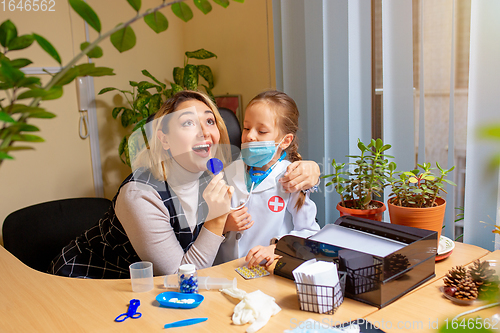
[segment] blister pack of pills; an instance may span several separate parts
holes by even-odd
[[[235,269],[240,275],[246,279],[251,279],[258,278],[269,275],[271,274],[262,266],[255,266],[251,268],[250,268],[246,266],[242,266]]]

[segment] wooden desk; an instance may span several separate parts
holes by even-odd
[[[163,285],[163,277],[154,277],[155,286],[152,291],[144,293],[132,293],[130,280],[89,280],[59,277],[38,272],[26,266],[0,246],[0,332],[157,332],[163,330],[163,325],[174,321],[196,317],[209,317],[207,322],[182,328],[183,332],[244,332],[249,325],[239,326],[230,324],[234,307],[239,301],[227,297],[218,291],[200,291],[205,299],[198,308],[187,310],[160,308],[155,299],[156,295],[167,290]],[[282,332],[309,318],[317,320],[328,320],[329,324],[339,323],[375,312],[378,308],[347,299],[333,317],[300,310],[294,282],[290,280],[274,275],[252,280],[245,280],[235,272],[235,268],[242,265],[243,261],[236,260],[225,264],[198,271],[200,276],[223,277],[232,279],[237,276],[239,289],[251,292],[259,289],[275,298],[282,311],[272,318],[260,332]],[[120,314],[126,312],[128,303],[133,298],[139,299],[141,303],[139,310],[143,316],[138,319],[128,319],[121,323],[114,322],[114,318]]]
[[[414,292],[406,295],[394,303],[372,314],[365,317],[366,320],[378,326],[387,333],[394,332],[413,332],[434,332],[437,324],[442,325],[446,324],[445,319],[448,318],[449,327],[451,327],[451,319],[457,315],[466,311],[479,307],[479,305],[465,306],[456,304],[444,297],[439,289],[443,284],[442,277],[425,285]],[[496,251],[481,257],[481,260],[500,260],[500,251]],[[462,244],[462,248],[470,248],[473,246]],[[452,266],[456,266],[456,260],[451,260]],[[499,308],[494,309],[495,313],[500,313]],[[453,259],[454,253],[446,260]],[[495,327],[500,328],[500,323]],[[481,313],[474,313],[475,316]]]
[[[144,293],[132,293],[130,280],[88,280],[67,278],[49,275],[34,270],[26,266],[0,246],[0,332],[153,332],[163,330],[163,325],[170,322],[195,317],[209,317],[208,322],[182,328],[183,332],[244,332],[249,325],[237,326],[231,324],[231,316],[238,301],[225,296],[218,291],[201,291],[205,299],[198,308],[187,310],[160,308],[155,300],[156,295],[166,290],[163,284],[163,277],[154,277],[155,286],[152,291]],[[393,311],[404,314],[408,318],[424,318],[436,306],[446,305],[448,309],[455,309],[457,313],[464,311],[434,293],[432,281],[421,287],[415,292],[404,297],[382,310],[347,298],[334,315],[322,315],[300,310],[294,282],[290,280],[274,275],[246,281],[233,270],[244,263],[240,259],[231,262],[199,271],[200,276],[222,277],[231,279],[237,276],[238,288],[250,292],[259,290],[275,298],[282,311],[272,318],[260,332],[282,332],[286,329],[292,329],[305,320],[310,318],[327,324],[336,324],[360,318],[371,320],[395,318]],[[458,244],[451,257],[437,264],[436,271],[438,276],[443,276],[450,267],[484,256],[488,251],[473,246]],[[115,317],[127,311],[128,303],[133,297],[142,301],[139,310],[143,316],[138,319],[128,319],[120,324],[113,321]],[[416,297],[424,299],[418,308],[422,313],[416,312],[411,301]],[[436,286],[441,284],[440,280],[435,282]]]

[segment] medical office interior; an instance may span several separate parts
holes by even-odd
[[[356,319],[420,324],[407,330],[384,326],[386,332],[420,332],[422,328],[432,331],[449,323],[444,319],[479,305],[471,295],[468,308],[446,293],[442,280],[458,265],[479,265],[479,259],[489,260],[497,271],[500,246],[500,40],[500,0],[231,0],[185,1],[192,10],[192,18],[182,20],[169,2],[158,0],[49,0],[52,10],[33,10],[34,0],[26,7],[27,0],[6,0],[0,3],[0,23],[8,19],[16,25],[18,36],[34,33],[49,40],[61,57],[60,66],[46,46],[44,51],[37,43],[15,53],[15,57],[30,59],[33,63],[21,69],[27,75],[37,75],[45,83],[81,52],[81,43],[95,41],[122,22],[136,19],[145,9],[159,6],[169,25],[162,21],[164,31],[157,33],[141,18],[131,24],[137,40],[134,47],[121,53],[107,36],[99,43],[104,55],[91,59],[84,55],[76,63],[112,68],[113,75],[90,77],[64,85],[61,98],[42,101],[41,106],[56,116],[43,119],[30,118],[29,124],[36,126],[45,142],[27,142],[35,149],[7,151],[14,159],[4,159],[0,140],[0,225],[11,213],[33,205],[62,199],[92,197],[112,199],[131,169],[118,153],[123,137],[132,133],[132,125],[124,128],[114,112],[130,103],[118,90],[130,90],[135,82],[146,81],[169,85],[174,81],[173,68],[186,66],[186,52],[205,49],[217,56],[206,59],[189,59],[190,64],[210,66],[214,79],[212,93],[220,102],[230,100],[241,125],[245,107],[254,96],[266,90],[281,90],[294,99],[300,112],[299,151],[303,159],[316,161],[323,176],[333,173],[332,162],[350,163],[359,152],[358,143],[380,138],[391,147],[389,152],[399,171],[414,169],[417,164],[429,163],[453,170],[447,175],[457,186],[446,185],[443,195],[447,203],[442,233],[454,246],[439,260],[440,237],[436,231],[413,229],[404,240],[398,238],[403,227],[391,224],[375,225],[386,234],[367,237],[378,240],[395,236],[402,255],[394,261],[393,253],[376,254],[328,242],[328,230],[339,230],[338,193],[322,178],[317,191],[310,195],[317,208],[317,222],[323,229],[311,238],[286,243],[288,235],[277,241],[275,253],[281,251],[272,273],[262,270],[262,276],[249,281],[239,270],[246,264],[242,258],[199,270],[200,276],[225,277],[250,293],[260,292],[274,307],[265,309],[264,331],[281,331],[295,328],[308,319],[347,322]],[[8,253],[7,240],[0,256],[2,294],[9,300],[1,317],[0,331],[29,331],[44,324],[42,331],[110,331],[119,325],[125,331],[152,330],[166,323],[200,315],[192,330],[244,332],[231,316],[236,304],[217,290],[202,290],[206,302],[194,310],[165,309],[152,298],[169,288],[166,277],[156,275],[148,290],[138,294],[133,287],[133,279],[70,279],[33,271]],[[322,313],[323,304],[315,303],[316,311],[305,310],[293,269],[312,257],[322,263],[341,259],[340,250],[354,261],[369,258],[358,269],[370,268],[356,278],[335,270],[336,281],[330,288],[345,287],[350,278],[363,285],[360,290],[352,280],[349,288]],[[70,4],[88,4],[100,17],[101,35],[80,17]],[[141,298],[142,319],[116,323],[112,319]],[[499,322],[498,303],[482,317]],[[387,202],[392,192],[386,187],[378,201]],[[196,6],[211,3],[211,10],[205,14]],[[337,256],[328,255],[329,246],[339,246]],[[0,127],[11,121],[0,111]],[[391,223],[388,210],[383,213],[382,222]],[[2,85],[0,100],[10,97]],[[15,51],[0,45],[9,58]],[[33,303],[19,295],[31,295]],[[117,88],[99,95],[107,87]],[[0,34],[2,42],[11,37]]]
[[[43,103],[57,118],[33,120],[45,142],[34,144],[35,150],[13,152],[14,159],[2,162],[0,176],[1,190],[0,221],[15,210],[41,202],[74,197],[112,197],[131,169],[118,158],[117,149],[122,137],[132,130],[124,129],[112,116],[112,108],[126,104],[120,93],[96,94],[105,87],[129,88],[129,82],[146,79],[140,71],[146,70],[164,83],[173,82],[172,68],[183,65],[185,52],[205,48],[218,56],[202,62],[211,67],[215,77],[214,96],[240,95],[242,108],[258,93],[268,89],[282,90],[295,99],[301,112],[300,151],[303,158],[317,161],[323,174],[331,173],[331,160],[349,162],[345,156],[356,152],[358,139],[364,142],[380,137],[392,146],[391,153],[401,169],[412,169],[416,163],[429,162],[455,168],[452,176],[457,186],[448,188],[446,221],[445,236],[455,239],[463,233],[461,241],[493,251],[499,247],[493,231],[499,220],[500,190],[498,172],[488,169],[489,162],[500,150],[499,142],[480,139],[477,134],[481,125],[499,123],[500,51],[500,4],[494,1],[448,0],[323,0],[247,0],[242,3],[231,0],[227,8],[214,4],[211,12],[205,15],[192,6],[194,17],[185,23],[166,8],[162,11],[170,24],[166,31],[156,34],[141,20],[132,25],[138,39],[135,48],[119,53],[106,38],[100,45],[105,56],[91,60],[98,66],[112,67],[116,75],[94,78],[90,91],[88,137],[82,139],[76,84],[65,85],[63,98]],[[64,64],[80,52],[80,43],[99,37],[64,1],[57,0],[53,12],[3,11],[2,21],[8,18],[16,24],[19,34],[35,32],[49,40],[58,51]],[[135,16],[135,12],[126,1],[108,1],[86,0],[88,4],[99,14],[104,32]],[[318,208],[318,220],[321,226],[335,222],[339,215],[335,208],[339,197],[322,180],[319,191],[312,196]],[[59,64],[36,45],[22,52],[34,62],[28,69],[35,73],[43,73],[42,69],[57,70]],[[142,8],[154,7],[162,1],[143,0]],[[459,212],[464,212],[464,219],[456,222]],[[89,62],[85,56],[79,63]]]

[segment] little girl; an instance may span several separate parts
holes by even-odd
[[[321,229],[315,220],[317,210],[315,204],[310,200],[309,195],[301,191],[294,193],[287,193],[278,181],[291,163],[302,159],[298,151],[297,136],[299,112],[293,99],[284,93],[276,91],[268,91],[258,95],[250,101],[246,109],[242,134],[242,159],[236,161],[224,170],[229,184],[234,187],[235,191],[232,198],[232,206],[238,208],[229,215],[225,230],[236,230],[225,233],[225,239],[220,247],[215,263],[218,264],[245,256],[250,268],[266,259],[268,267],[273,261],[276,239],[288,234],[306,237],[315,233]]]

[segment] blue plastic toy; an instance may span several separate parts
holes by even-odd
[[[216,175],[222,171],[224,166],[221,160],[217,158],[212,158],[207,161],[207,169],[211,171],[214,175]]]
[[[137,310],[140,305],[140,300],[136,299],[132,299],[129,304],[129,307],[126,313],[124,313],[115,318],[116,323],[117,322],[122,322],[129,317],[135,319],[139,318],[143,315],[141,313],[137,312]]]

